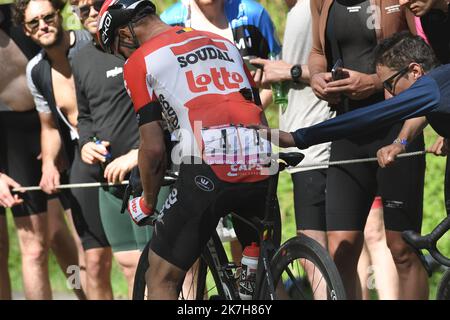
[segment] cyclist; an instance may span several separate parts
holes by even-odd
[[[279,55],[281,51],[281,46],[276,35],[275,28],[271,18],[265,8],[258,2],[251,0],[180,0],[160,14],[161,20],[170,25],[188,27],[198,30],[208,31],[222,36],[229,40],[234,42],[244,60],[253,57],[267,58],[271,55]],[[234,262],[239,266],[242,256],[241,244],[237,240],[234,229],[249,228],[246,224],[226,216],[224,220],[220,222],[217,229],[222,241],[230,241],[230,250]],[[267,107],[272,101],[271,89],[262,89],[260,95],[263,107]]]
[[[200,255],[202,249],[214,231],[219,219],[230,212],[245,215],[263,214],[264,202],[268,180],[260,165],[255,161],[255,166],[249,161],[270,152],[270,145],[252,130],[231,124],[266,123],[257,92],[252,86],[253,82],[236,47],[233,43],[215,34],[179,27],[172,27],[162,22],[156,14],[154,4],[148,0],[107,0],[99,13],[98,32],[102,46],[108,52],[122,55],[128,58],[124,68],[124,80],[135,107],[140,131],[139,164],[144,190],[143,196],[133,199],[129,205],[130,214],[137,223],[145,223],[149,216],[155,214],[155,230],[150,247],[147,281],[150,299],[176,299],[179,285],[186,272]],[[179,142],[172,153],[172,161],[181,163],[179,177],[159,214],[155,213],[156,199],[165,169],[165,146],[160,121],[163,116],[166,120],[172,133]],[[247,152],[243,164],[237,164],[236,157],[237,152]],[[237,235],[243,245],[247,245],[257,237],[242,239]]]

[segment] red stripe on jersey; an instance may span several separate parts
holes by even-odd
[[[133,103],[135,112],[144,106],[147,105],[154,100],[154,94],[152,98],[149,92],[149,88],[147,87],[146,74],[146,69],[145,62],[144,58],[140,56],[141,50],[140,52],[136,51],[132,58],[128,59],[124,65],[124,80],[125,86],[130,97]]]
[[[176,55],[179,55],[187,53],[204,46],[209,45],[214,46],[224,51],[228,51],[227,47],[226,46],[223,42],[218,42],[213,40],[209,38],[201,38],[197,39],[193,39],[191,40],[187,43],[179,46],[175,46],[171,48],[172,52]]]

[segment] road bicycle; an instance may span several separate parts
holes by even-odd
[[[439,300],[450,300],[450,259],[444,256],[437,247],[437,243],[450,228],[450,216],[447,216],[431,233],[423,236],[413,231],[405,231],[402,235],[404,240],[410,245],[417,250],[418,254],[421,255],[419,250],[423,249],[427,250],[435,260],[443,266],[447,268],[442,278],[438,287],[436,299]]]
[[[258,232],[260,252],[253,295],[253,299],[267,300],[282,299],[323,299],[340,300],[346,298],[345,289],[337,269],[328,252],[316,241],[304,235],[296,236],[286,241],[280,247],[281,237],[281,220],[276,193],[279,173],[289,166],[296,166],[305,157],[300,153],[280,153],[277,160],[278,164],[277,173],[270,176],[268,191],[266,198],[264,219],[255,217],[248,219],[232,213],[233,219],[239,219]],[[190,283],[185,279],[184,284],[179,285],[180,299],[190,299],[203,300],[208,299],[239,300],[239,281],[241,268],[228,260],[227,254],[219,237],[215,232],[205,247],[200,257],[189,273]],[[133,291],[133,300],[142,300],[146,298],[146,284],[145,275],[149,267],[148,255],[149,245],[148,243],[141,255],[136,272]]]

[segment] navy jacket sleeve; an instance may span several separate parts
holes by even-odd
[[[330,141],[334,141],[351,136],[372,131],[391,124],[411,118],[423,116],[431,112],[438,107],[440,99],[440,93],[438,85],[434,79],[428,76],[423,76],[418,80],[408,89],[396,96],[373,105],[358,109],[310,127],[300,129],[292,133],[297,147],[304,150],[310,146]]]

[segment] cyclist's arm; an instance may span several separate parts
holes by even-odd
[[[307,128],[300,129],[292,133],[296,146],[302,150],[310,146],[326,142],[333,141],[378,129],[381,127],[391,125],[396,122],[429,114],[439,106],[440,94],[439,88],[434,79],[424,76],[409,88],[397,96],[370,106],[361,108],[329,120]]]
[[[144,124],[139,127],[140,137],[140,143],[138,157],[138,164],[141,176],[144,197],[146,205],[151,208],[156,208],[157,197],[163,180],[166,167],[166,150],[163,129],[159,121],[153,121],[148,123]]]

